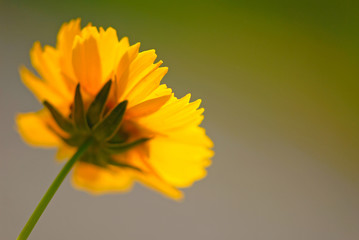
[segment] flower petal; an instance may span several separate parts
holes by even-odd
[[[50,101],[53,105],[57,106],[61,104],[63,104],[64,100],[62,96],[57,92],[53,90],[50,86],[43,81],[37,77],[25,67],[21,67],[20,70],[20,75],[23,82],[34,94],[38,99],[41,103],[45,100]]]
[[[136,122],[142,126],[150,130],[163,134],[167,134],[171,131],[175,131],[179,129],[184,128],[191,126],[198,126],[203,119],[202,112],[203,114],[203,109],[197,109],[202,101],[198,100],[189,104],[190,94],[189,94],[182,98],[183,99],[178,99],[173,96],[171,98],[163,107],[153,114],[140,119]]]
[[[146,116],[151,114],[155,112],[161,108],[169,99],[172,95],[167,95],[148,100],[130,108],[126,111],[126,118],[130,119],[133,118],[137,118]]]
[[[74,82],[76,78],[75,77],[73,70],[72,61],[72,52],[75,36],[80,34],[81,31],[80,26],[80,22],[81,22],[80,18],[76,18],[78,19],[73,20],[68,23],[64,23],[60,29],[58,34],[57,37],[57,48],[60,57],[59,62],[61,70],[61,73],[65,75],[67,77],[64,79],[70,79]]]
[[[137,171],[133,171],[132,173],[135,179],[141,183],[155,190],[160,192],[173,199],[178,200],[182,200],[183,196],[182,192],[167,182],[158,175],[154,169],[148,162],[148,148],[144,145],[140,145],[123,154],[115,156],[118,161],[125,161],[129,164],[138,168],[142,170],[141,172]]]
[[[86,38],[82,38],[76,35],[73,51],[72,58],[73,69],[78,81],[85,90],[90,93],[94,95],[99,91],[102,86],[101,83],[102,70],[101,69],[101,61],[98,48],[97,41],[93,35],[89,34]]]
[[[102,76],[101,82],[103,83],[109,80],[111,75],[113,74],[114,70],[118,63],[118,61],[117,57],[119,49],[118,50],[119,44],[116,30],[110,27],[106,31],[102,28],[100,28],[100,33],[98,41],[99,51],[100,56],[101,60]]]
[[[149,50],[139,53],[137,56],[130,64],[127,70],[120,76],[118,75],[119,79],[119,83],[123,86],[119,86],[120,91],[118,96],[122,100],[126,99],[127,94],[131,91],[133,87],[149,74],[157,69],[162,62],[160,62],[157,64],[153,64],[157,56],[154,50]]]
[[[208,167],[211,163],[209,159],[213,154],[213,152],[205,147],[182,143],[173,140],[169,137],[159,137],[159,136],[149,141],[150,149],[150,154],[149,163],[159,175],[163,179],[170,184],[177,187],[187,187],[191,186],[193,182],[202,178],[206,175],[205,167]]]
[[[116,63],[118,64],[123,56],[128,50],[130,45],[129,43],[129,39],[127,37],[123,37],[118,43],[118,47],[117,47],[118,49],[116,58]],[[116,71],[116,69],[118,65],[114,66],[115,69]],[[137,44],[138,46],[140,45],[138,44]]]
[[[156,69],[143,78],[141,81],[136,84],[128,94],[126,98],[129,102],[130,107],[141,102],[152,92],[159,87],[160,83],[162,79],[168,71],[168,67],[162,67],[164,68],[160,68]],[[156,65],[153,66],[157,67]]]
[[[213,148],[213,143],[209,137],[207,136],[204,128],[197,126],[189,126],[191,127],[178,129],[177,131],[172,131],[169,133],[169,137],[174,141],[192,145],[205,147],[209,148]]]
[[[56,154],[56,158],[58,161],[62,161],[70,158],[76,153],[77,149],[78,148],[72,147],[64,143],[62,143],[58,146],[58,150]]]
[[[46,122],[51,118],[47,112],[43,111],[40,111],[35,113],[24,113],[16,115],[16,122],[18,127],[18,131],[26,142],[34,146],[51,147],[59,146],[61,144],[61,140],[54,132],[50,130]]]
[[[71,95],[65,81],[64,80],[61,73],[61,69],[59,67],[59,56],[57,50],[49,46],[45,46],[43,51],[39,42],[35,42],[35,43],[30,53],[32,64],[37,71],[41,76],[46,84],[48,84],[51,88],[65,99],[71,99]]]
[[[179,190],[152,174],[136,174],[136,179],[141,183],[155,190],[160,192],[173,199],[178,200],[184,199],[183,198],[183,193]]]
[[[172,93],[172,89],[167,87],[167,85],[166,84],[162,84],[159,86],[143,100],[146,100],[144,101],[148,100],[163,96],[168,95],[170,95]]]
[[[75,166],[73,174],[72,181],[75,187],[82,190],[87,190],[94,194],[100,194],[112,192],[117,191],[126,191],[130,190],[133,184],[133,178],[131,172],[132,170],[116,167],[103,168],[95,165],[84,162],[78,162]]]
[[[130,46],[126,52],[124,53],[119,62],[118,66],[116,70],[116,82],[115,86],[116,86],[114,97],[115,96],[116,101],[120,102],[122,98],[121,98],[127,86],[129,79],[129,67],[130,65],[138,55],[139,48],[141,43],[137,43],[137,44]]]

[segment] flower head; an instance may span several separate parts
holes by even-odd
[[[182,198],[182,193],[178,188],[188,187],[195,181],[204,177],[206,173],[205,169],[210,163],[212,142],[199,125],[203,119],[203,109],[199,109],[200,100],[190,103],[190,94],[180,99],[175,97],[170,88],[160,82],[167,72],[167,67],[160,67],[162,61],[155,63],[156,55],[154,50],[139,52],[139,43],[130,45],[127,37],[118,40],[116,31],[112,28],[104,29],[94,27],[90,24],[81,29],[80,20],[76,19],[64,24],[58,34],[56,47],[46,46],[42,48],[39,42],[35,43],[30,53],[32,64],[40,77],[35,75],[23,66],[20,70],[21,77],[24,83],[46,107],[38,112],[19,114],[16,119],[20,134],[30,144],[37,146],[58,147],[57,158],[61,160],[70,157],[88,137],[95,139],[94,143],[76,164],[73,174],[73,182],[76,187],[94,193],[103,193],[129,190],[136,180],[175,199]]]

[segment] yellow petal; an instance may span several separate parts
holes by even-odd
[[[126,191],[130,190],[133,184],[133,178],[130,170],[125,169],[116,167],[111,168],[104,168],[100,167],[84,162],[79,162],[75,165],[72,180],[73,183],[76,188],[89,191],[94,194],[100,194],[121,191]]]
[[[58,147],[58,150],[56,154],[56,159],[60,161],[65,160],[70,158],[76,153],[77,149],[75,147],[71,147],[68,145],[62,142]]]
[[[183,198],[183,195],[181,191],[177,189],[173,186],[160,177],[155,171],[153,167],[148,163],[148,159],[149,155],[148,153],[148,149],[146,145],[142,145],[134,148],[129,151],[125,153],[114,156],[114,159],[118,161],[125,162],[142,170],[142,172],[134,171],[131,172],[135,180],[136,180],[145,185],[166,195],[167,196],[176,200],[179,200]]]
[[[151,93],[144,99],[144,101],[156,98],[167,95],[171,95],[172,91],[172,89],[167,87],[167,85],[166,84],[162,84],[159,86]]]
[[[72,57],[73,68],[75,75],[83,88],[88,92],[94,95],[100,90],[101,86],[101,78],[102,74],[100,58],[98,48],[97,41],[93,35],[90,35],[86,38],[82,38],[76,35],[75,42]]]
[[[183,193],[179,190],[152,174],[136,174],[136,179],[141,183],[155,190],[160,192],[165,195],[171,198],[176,200],[180,200],[183,199]]]
[[[130,107],[141,102],[151,93],[156,89],[158,88],[162,79],[165,75],[168,70],[167,66],[162,68],[158,68],[151,72],[136,84],[131,90],[125,98],[129,101],[128,106]],[[157,67],[155,64],[153,66]]]
[[[120,96],[122,101],[123,100],[127,98],[127,94],[131,91],[133,87],[145,77],[152,72],[157,69],[162,62],[160,62],[157,64],[153,64],[157,56],[154,50],[149,50],[139,53],[137,56],[131,63],[127,70],[126,74],[123,74],[119,80],[119,82],[121,82],[125,83],[125,84]]]
[[[129,79],[129,67],[130,65],[138,55],[139,48],[141,43],[137,43],[137,44],[130,46],[127,51],[123,55],[120,61],[119,62],[116,72],[116,85],[114,86],[117,86],[116,93],[116,99],[118,99],[118,102],[122,101],[121,97],[127,86]]]
[[[71,52],[73,45],[74,39],[76,35],[80,34],[81,31],[80,26],[81,19],[77,17],[77,19],[72,20],[69,22],[62,25],[57,36],[57,49],[62,52],[69,53]]]
[[[20,70],[20,75],[23,82],[34,94],[38,99],[41,103],[45,100],[49,101],[51,103],[56,106],[64,104],[64,98],[57,92],[47,84],[43,81],[37,77],[27,69],[25,67],[21,67]]]
[[[205,147],[182,143],[173,140],[169,137],[157,137],[149,141],[150,149],[150,154],[149,163],[159,175],[163,179],[170,184],[176,187],[187,187],[191,186],[193,182],[202,178],[205,177],[206,173],[205,167],[209,166],[210,162],[209,158],[213,155],[212,151]]]
[[[44,51],[43,51],[39,42],[35,42],[35,43],[30,53],[31,57],[32,64],[41,76],[43,78],[44,82],[65,99],[69,100],[72,98],[68,88],[62,76],[61,71],[59,67],[59,57],[58,53],[54,48],[49,46],[45,46]]]
[[[118,64],[116,75],[116,76],[119,80],[127,69],[128,70],[129,65],[131,64],[134,59],[138,56],[140,45],[140,43],[137,43],[129,47],[128,48],[127,50],[120,59],[119,66]],[[127,38],[125,38],[123,44],[126,44],[126,39],[128,42]]]
[[[102,72],[102,83],[103,83],[110,79],[110,77],[113,73],[115,68],[118,64],[118,60],[117,57],[119,49],[118,50],[119,44],[116,31],[116,30],[110,27],[106,31],[102,28],[100,28],[100,35],[98,40],[99,52],[101,60]]]
[[[25,141],[29,144],[34,146],[51,147],[60,146],[61,142],[60,138],[53,132],[48,128],[47,122],[51,117],[44,111],[40,111],[35,113],[24,113],[16,115],[16,121],[19,132]]]
[[[207,136],[204,128],[196,126],[189,126],[191,127],[178,129],[179,130],[169,132],[168,136],[174,141],[183,143],[188,144],[211,148],[213,147],[213,143],[209,137]]]
[[[133,107],[128,109],[126,112],[126,118],[130,119],[133,118],[143,117],[151,114],[155,112],[159,109],[168,101],[171,96],[172,95],[166,95],[168,96],[164,96],[148,100],[137,105]]]
[[[137,120],[138,124],[147,128],[155,132],[161,133],[166,135],[171,131],[176,131],[177,129],[186,128],[190,126],[198,126],[203,119],[203,109],[197,109],[199,106],[201,101],[199,100],[189,104],[190,94],[189,94],[182,98],[183,99],[178,99],[173,96],[171,98],[163,107],[153,114]]]
[[[97,27],[92,26],[90,22],[88,25],[81,30],[80,37],[84,39],[86,39],[90,37],[92,37],[96,39],[97,41],[99,38],[99,33],[97,29]]]
[[[128,52],[130,48],[129,45],[129,41],[127,37],[124,37],[118,42],[116,54],[115,58],[115,62],[114,71],[112,72],[112,76],[111,73],[109,78],[111,78],[112,79],[114,84],[112,85],[109,100],[110,98],[114,105],[115,104],[118,103],[119,99],[119,79],[118,74],[122,74],[124,70],[128,68],[127,67],[123,66],[127,64],[124,62],[128,62],[128,67],[130,63],[129,59],[125,58],[123,58],[127,60],[122,60],[122,62],[120,62],[126,53],[129,54]],[[138,49],[135,51],[131,53],[135,56],[133,56],[133,60],[138,52]],[[136,47],[140,45],[138,43],[138,45]]]
[[[60,56],[59,63],[61,68],[61,72],[66,78],[64,79],[68,79],[74,82],[76,78],[75,77],[73,70],[72,61],[72,52],[75,36],[80,34],[81,31],[80,26],[80,22],[81,22],[80,18],[76,18],[78,19],[73,20],[68,23],[64,23],[60,29],[57,38],[57,48]]]
[[[130,45],[129,44],[129,39],[127,37],[123,37],[118,43],[117,49],[118,49],[116,58],[116,63],[118,64],[123,56],[128,50]],[[118,65],[117,65],[113,67],[115,67],[115,69],[116,69]]]

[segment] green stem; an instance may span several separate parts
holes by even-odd
[[[34,227],[44,211],[56,192],[63,181],[72,168],[77,159],[86,151],[93,142],[93,139],[90,138],[83,143],[78,149],[78,150],[68,162],[64,166],[55,179],[41,200],[31,216],[18,237],[17,240],[26,240],[32,231]]]

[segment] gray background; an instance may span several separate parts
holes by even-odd
[[[275,1],[271,3],[246,1],[240,3],[210,1],[206,3],[185,1],[178,3],[164,1],[127,3],[111,1],[62,2],[53,4],[43,1],[0,1],[0,183],[0,239],[15,239],[49,185],[61,168],[60,164],[54,162],[54,150],[28,147],[21,139],[15,130],[14,117],[18,112],[37,111],[41,106],[19,79],[18,68],[22,63],[30,68],[29,51],[34,41],[54,45],[57,32],[62,23],[76,17],[83,17],[82,25],[91,21],[97,26],[112,26],[118,30],[119,36],[129,36],[131,43],[142,42],[141,50],[156,48],[158,55],[170,69],[164,80],[180,98],[190,91],[194,99],[202,98],[206,111],[203,125],[215,143],[213,164],[208,170],[208,177],[185,190],[186,198],[182,203],[175,202],[137,184],[130,193],[95,197],[72,188],[68,179],[62,185],[32,233],[29,239],[172,239],[237,239],[294,240],[298,239],[349,240],[359,239],[359,158],[358,39],[358,5],[348,1],[303,1],[299,2]]]

